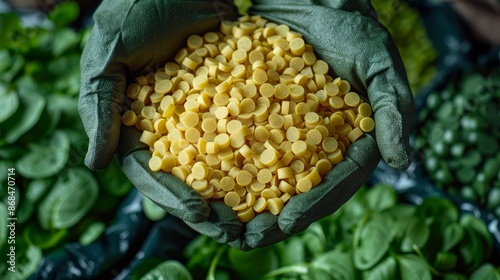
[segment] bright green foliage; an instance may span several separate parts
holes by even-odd
[[[418,12],[411,8],[406,1],[400,0],[373,0],[371,2],[378,15],[378,19],[389,31],[401,55],[406,71],[412,92],[415,96],[421,88],[428,85],[431,81],[436,71],[437,54],[431,42],[427,36],[425,29],[421,21]]]
[[[16,168],[16,273],[8,273],[6,261],[0,264],[0,279],[25,279],[37,269],[43,255],[61,247],[65,241],[89,243],[98,238],[114,217],[114,209],[121,198],[133,187],[119,167],[117,161],[113,161],[109,169],[92,173],[83,164],[83,158],[87,150],[88,140],[80,120],[77,107],[80,84],[80,56],[90,32],[89,27],[77,31],[67,26],[78,17],[78,5],[70,1],[59,6],[48,15],[51,27],[24,27],[16,14],[0,14],[0,168],[0,180],[7,182],[6,168]],[[3,257],[7,254],[7,227],[0,227],[0,251]],[[6,220],[7,192],[1,191],[0,196],[0,218]]]
[[[418,206],[399,203],[395,192],[390,186],[380,185],[369,189],[363,188],[335,213],[313,224],[304,232],[272,246],[247,252],[237,251],[227,245],[221,245],[206,237],[201,236],[190,243],[184,252],[188,260],[186,267],[193,273],[194,279],[202,279],[208,274],[207,279],[214,279],[217,272],[229,275],[234,279],[362,279],[379,280],[402,279],[464,279],[472,275],[494,277],[499,271],[487,263],[491,253],[492,241],[485,224],[481,220],[469,215],[459,216],[458,209],[449,201],[443,198],[428,197]],[[217,268],[209,270],[209,266],[214,266],[215,261]],[[387,200],[379,200],[383,196]]]
[[[473,201],[500,217],[500,156],[498,152],[500,139],[500,72],[491,70],[489,74],[473,73],[467,73],[458,79],[452,81],[448,87],[440,92],[431,93],[427,99],[427,107],[422,110],[419,116],[420,124],[417,130],[416,148],[422,151],[425,170],[436,186],[444,189],[449,193],[460,196]]]

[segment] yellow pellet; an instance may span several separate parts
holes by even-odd
[[[375,125],[374,121],[372,118],[368,117],[363,117],[365,118],[361,119],[359,128],[364,132],[370,132],[374,129]]]
[[[237,215],[241,222],[244,223],[249,221],[255,217],[255,213],[252,207],[248,207],[247,209],[240,211],[237,212]]]
[[[122,120],[123,124],[127,126],[131,126],[135,124],[137,121],[137,116],[134,111],[130,110],[127,110],[122,116]]]
[[[228,191],[224,197],[224,202],[227,206],[232,207],[234,207],[240,204],[241,199],[239,195],[235,192],[234,191],[230,191],[229,193]]]
[[[270,212],[274,215],[278,215],[281,211],[283,209],[284,205],[283,201],[281,199],[274,197],[276,198],[272,198],[267,201],[267,206]]]

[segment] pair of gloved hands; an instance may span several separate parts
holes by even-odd
[[[241,250],[248,250],[273,244],[305,229],[313,222],[334,212],[350,198],[369,177],[382,157],[390,166],[401,169],[406,168],[410,161],[409,134],[414,113],[413,99],[399,54],[388,33],[376,20],[374,12],[368,0],[302,0],[298,1],[256,0],[250,11],[278,24],[286,24],[296,31],[302,33],[306,42],[312,44],[319,57],[328,63],[337,76],[349,81],[353,90],[367,98],[373,109],[376,126],[374,135],[368,135],[352,144],[347,151],[345,159],[326,175],[321,184],[308,192],[291,198],[278,217],[268,213],[260,214],[244,225],[238,219],[235,213],[222,202],[208,202],[180,180],[164,172],[151,172],[148,166],[150,151],[138,141],[140,132],[133,127],[121,126],[121,112],[128,80],[147,69],[154,71],[171,59],[184,44],[190,34],[203,34],[208,31],[217,29],[222,19],[234,20],[237,16],[236,9],[230,1],[104,0],[94,15],[95,25],[81,61],[82,78],[79,110],[90,141],[85,163],[91,169],[105,168],[116,152],[126,175],[142,193],[171,214],[180,218],[197,231]]]

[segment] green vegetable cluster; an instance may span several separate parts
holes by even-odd
[[[417,130],[416,148],[422,151],[422,156],[426,172],[438,187],[444,188],[447,192],[469,199],[490,210],[500,217],[500,156],[498,152],[500,140],[500,72],[496,71],[485,75],[478,73],[470,73],[454,82],[443,91],[432,93],[428,96],[426,106],[419,115],[420,125]]]
[[[105,171],[91,172],[83,165],[83,158],[86,152],[88,141],[79,117],[77,107],[80,79],[79,59],[90,30],[86,28],[76,31],[67,26],[79,15],[78,4],[67,2],[59,6],[48,15],[48,21],[44,27],[27,27],[22,24],[18,16],[10,13],[0,14],[0,182],[7,182],[7,168],[15,168],[15,191],[2,187],[0,195],[0,216],[6,221],[8,196],[15,194],[16,200],[16,273],[7,272],[7,262],[0,262],[0,279],[25,279],[34,272],[44,254],[61,247],[64,242],[71,241],[87,244],[99,237],[114,217],[114,211],[120,200],[132,187],[116,161]],[[0,234],[0,254],[5,257],[8,248],[6,231],[3,225]]]
[[[436,71],[437,59],[437,53],[427,35],[424,27],[420,19],[418,12],[411,8],[405,0],[372,0],[371,3],[376,11],[378,16],[378,20],[388,29],[401,55],[406,71],[412,92],[415,96],[421,88],[428,85],[434,76]]]
[[[429,197],[417,206],[398,202],[396,193],[391,186],[379,185],[369,189],[363,188],[334,214],[312,225],[303,233],[275,245],[247,252],[239,251],[226,245],[218,244],[209,238],[202,235],[191,242],[186,248],[184,253],[187,259],[186,267],[192,274],[182,273],[178,262],[173,269],[181,275],[178,279],[377,279],[383,280],[398,279],[494,279],[500,276],[500,268],[496,268],[487,262],[492,250],[492,239],[485,225],[481,220],[469,215],[460,216],[456,207],[449,201],[443,198]],[[160,264],[143,277],[138,269],[134,272],[133,279],[145,279],[161,272],[167,273],[166,265]],[[176,261],[166,261],[171,264]]]

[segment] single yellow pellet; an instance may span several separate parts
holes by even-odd
[[[197,162],[193,165],[192,170],[192,174],[193,174],[195,179],[199,180],[207,178],[208,174],[208,166],[203,162]]]
[[[303,192],[307,192],[312,189],[312,184],[311,180],[308,179],[307,176],[297,181],[297,185],[296,186],[297,190],[303,193]]]
[[[296,156],[300,156],[305,155],[307,150],[307,146],[306,142],[305,142],[301,140],[296,140],[292,145],[292,151]]]
[[[155,142],[157,139],[156,135],[150,131],[144,130],[140,137],[139,141],[151,147],[153,147]]]
[[[224,202],[227,206],[232,207],[234,207],[240,204],[241,199],[239,195],[236,192],[232,191],[228,191],[224,197]]]
[[[326,174],[327,173],[332,169],[332,165],[330,161],[327,159],[321,159],[317,161],[316,165],[316,169],[317,169],[319,174],[322,175]]]
[[[206,190],[209,185],[208,186],[207,180],[203,179],[197,179],[193,180],[192,185],[191,183],[192,188],[198,192],[202,192]]]
[[[236,178],[236,182],[241,186],[246,186],[251,184],[253,177],[251,173],[245,170],[243,170],[237,174]]]
[[[255,211],[255,212],[259,213],[263,211],[267,208],[267,200],[265,198],[261,197],[254,202],[253,208]]]
[[[149,168],[153,171],[155,172],[160,170],[161,168],[162,159],[161,158],[157,156],[153,156],[149,161]]]
[[[348,92],[344,97],[344,103],[351,107],[353,107],[357,106],[360,100],[360,98],[358,94],[354,92]]]
[[[271,149],[267,149],[261,153],[260,156],[260,161],[267,166],[271,166],[275,164],[278,160],[278,159],[277,155],[275,151]]]
[[[363,135],[364,135],[363,131],[358,127],[357,127],[352,130],[352,131],[348,133],[347,138],[352,142],[356,141],[357,139]]]
[[[252,207],[248,207],[247,209],[240,211],[237,212],[237,215],[241,222],[244,223],[249,221],[255,217],[255,213]]]
[[[220,181],[220,185],[221,189],[228,192],[234,189],[236,185],[235,179],[228,176],[224,176]]]
[[[336,139],[332,137],[327,137],[323,140],[322,145],[323,151],[325,151],[327,153],[332,153],[337,149],[338,145],[338,143]]]
[[[369,104],[367,103],[361,103],[358,107],[357,109],[358,113],[364,117],[370,117],[372,113],[372,110]]]
[[[374,120],[370,117],[363,117],[365,118],[361,119],[359,128],[364,132],[370,132],[374,129],[375,125]]]
[[[269,210],[273,215],[277,215],[280,213],[284,206],[283,201],[278,198],[274,197],[276,198],[272,198],[267,201],[267,207]]]
[[[127,110],[122,116],[122,123],[127,126],[131,126],[135,124],[137,121],[137,116],[135,112],[131,110]]]

